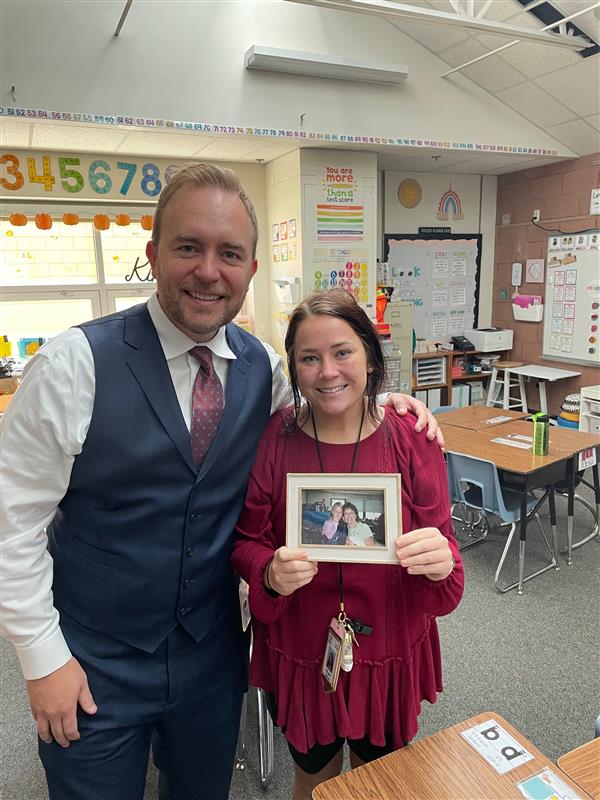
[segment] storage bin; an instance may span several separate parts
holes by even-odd
[[[541,322],[543,318],[543,304],[532,304],[526,307],[519,306],[513,303],[512,306],[514,319],[518,321],[537,322]]]

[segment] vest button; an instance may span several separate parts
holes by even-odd
[[[179,609],[179,614],[180,616],[184,616],[188,613],[190,609],[186,607],[183,607]]]
[[[186,550],[186,556],[190,557],[193,555],[194,549],[193,547],[189,546]]]
[[[199,513],[191,513],[189,516],[189,521],[193,523],[197,520],[200,515]]]
[[[192,579],[188,579],[190,578],[184,580],[183,585],[184,587],[188,587],[192,581]]]

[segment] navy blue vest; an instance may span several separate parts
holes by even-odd
[[[267,352],[255,338],[231,323],[226,328],[228,343],[238,358],[229,365],[224,415],[215,440],[198,473],[192,459],[189,432],[185,425],[160,342],[145,305],[80,325],[89,342],[95,363],[95,398],[90,427],[81,453],[75,459],[69,487],[48,530],[50,552],[54,561],[54,599],[56,607],[86,626],[152,653],[179,622],[198,642],[213,625],[237,589],[228,564],[233,530],[241,510],[258,440],[269,418],[272,394],[272,373]]]

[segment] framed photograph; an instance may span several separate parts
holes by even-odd
[[[401,475],[346,473],[290,473],[287,477],[287,547],[304,550],[310,558],[320,561],[359,563],[397,563],[394,541],[402,532],[401,507]]]

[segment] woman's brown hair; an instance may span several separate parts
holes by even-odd
[[[294,357],[294,345],[298,327],[303,321],[314,316],[325,315],[335,317],[344,321],[350,326],[360,339],[365,349],[368,368],[367,381],[365,393],[367,400],[367,413],[373,422],[378,422],[377,403],[377,396],[381,391],[385,375],[384,359],[378,335],[374,326],[363,309],[358,304],[352,295],[344,289],[336,288],[316,293],[303,300],[294,310],[291,315],[285,339],[285,345],[291,386],[293,394],[296,424],[301,424],[299,418],[302,401],[301,394],[299,389]]]

